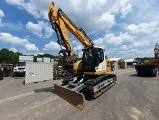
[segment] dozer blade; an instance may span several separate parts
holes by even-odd
[[[59,96],[66,100],[68,102],[80,110],[83,110],[84,106],[84,102],[85,98],[84,100],[84,95],[78,92],[74,91],[70,89],[65,88],[61,86],[59,86],[55,84],[54,85],[54,93]]]

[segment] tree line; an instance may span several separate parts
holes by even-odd
[[[4,48],[0,50],[0,63],[15,64],[13,65],[18,64],[20,54],[21,55],[25,55],[19,52],[14,52],[9,50],[5,48]],[[58,60],[59,58],[59,56],[55,56],[48,54],[40,54],[36,55],[31,55],[34,56],[34,62],[36,62],[37,58],[48,57],[52,59]]]
[[[19,56],[21,55],[25,55],[19,52],[14,52],[9,50],[5,48],[4,48],[0,50],[0,64],[3,63],[11,64],[15,65],[18,64],[19,60]],[[31,55],[34,57],[34,62],[37,62],[37,58],[41,58],[46,57],[53,59],[55,60],[53,61],[56,61],[61,64],[62,64],[63,60],[60,56],[56,56],[46,53],[44,54]],[[82,58],[78,58],[76,54],[75,61],[75,63],[78,59],[79,60]]]

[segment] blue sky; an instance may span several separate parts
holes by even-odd
[[[57,55],[60,48],[56,41],[57,41],[56,35],[49,22],[47,14],[48,7],[51,2],[55,2],[56,6],[62,9],[76,25],[83,28],[87,34],[94,42],[96,46],[99,46],[104,48],[107,55],[110,58],[116,57],[126,59],[130,58],[143,57],[153,57],[153,49],[155,44],[159,42],[159,1],[155,0],[148,1],[138,0],[86,0],[88,1],[80,0],[40,0],[2,0],[0,6],[0,49],[6,48],[15,52],[20,52],[27,55],[34,54],[41,54],[48,53],[53,55]],[[69,33],[69,35],[73,51],[80,56],[82,55],[81,49],[83,48],[82,44],[73,36]]]

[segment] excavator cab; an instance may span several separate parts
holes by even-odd
[[[92,75],[92,74],[96,75],[98,71],[101,71],[106,69],[105,57],[103,56],[105,56],[104,51],[102,48],[96,47],[90,47],[92,48],[88,48],[83,50],[82,65],[84,74],[88,74]]]

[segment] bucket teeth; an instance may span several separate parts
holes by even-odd
[[[61,87],[63,86],[59,86],[55,84],[54,85],[54,93],[59,96],[61,97],[74,106],[80,110],[83,110],[84,106],[84,102],[85,98],[84,100],[84,95],[80,93],[67,88]]]

